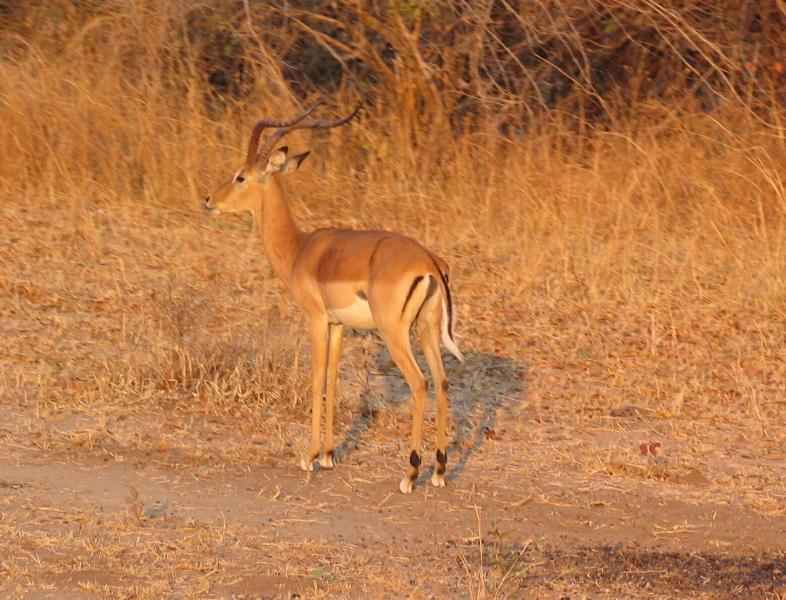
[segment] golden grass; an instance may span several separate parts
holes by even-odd
[[[742,116],[676,115],[662,107],[652,107],[653,124],[633,132],[599,132],[589,141],[556,130],[508,142],[487,137],[455,140],[441,153],[441,172],[421,172],[407,160],[381,156],[382,123],[368,116],[351,129],[317,141],[294,136],[292,147],[316,147],[315,160],[292,180],[294,210],[305,227],[338,225],[399,230],[417,238],[447,257],[455,273],[461,338],[470,350],[495,352],[533,364],[544,361],[549,368],[533,370],[530,386],[535,398],[549,393],[543,377],[582,376],[571,394],[581,407],[620,396],[669,409],[675,403],[700,410],[741,406],[766,418],[783,390],[784,212],[786,197],[780,175],[785,159],[783,129],[764,129]],[[78,311],[86,294],[94,305],[111,302],[125,318],[142,319],[171,338],[182,380],[195,366],[180,347],[189,333],[197,334],[217,308],[212,288],[203,298],[193,292],[200,277],[241,277],[233,253],[250,265],[247,228],[235,221],[208,222],[199,214],[198,199],[237,166],[251,114],[286,114],[292,104],[260,103],[207,116],[195,81],[187,82],[184,103],[153,83],[132,84],[116,74],[111,60],[91,65],[79,55],[45,59],[34,56],[3,64],[0,145],[4,202],[4,288],[23,313],[45,300],[71,297],[70,311]],[[153,273],[143,266],[159,267],[162,277],[136,299],[127,288],[127,277]],[[359,142],[372,148],[363,156],[352,150]]]
[[[497,428],[504,442],[527,444],[536,460],[559,471],[570,468],[610,484],[653,485],[665,478],[622,448],[597,449],[594,436],[612,435],[592,419],[613,417],[615,411],[645,411],[686,457],[673,462],[688,471],[695,461],[735,460],[738,441],[753,458],[783,459],[786,382],[786,213],[786,128],[776,120],[766,125],[738,105],[708,115],[651,104],[624,125],[583,137],[555,121],[513,141],[484,131],[445,141],[440,147],[394,148],[385,106],[376,104],[346,131],[292,136],[289,147],[315,152],[291,181],[293,210],[303,227],[335,225],[396,230],[415,237],[449,261],[457,306],[457,334],[469,364],[451,369],[457,398],[486,393],[510,408],[496,423],[483,421],[479,405],[465,424],[482,439],[484,426]],[[65,15],[68,36],[53,26],[25,39],[6,36],[0,66],[0,383],[9,446],[52,456],[166,457],[174,449],[173,469],[194,463],[218,471],[231,464],[252,468],[263,449],[271,463],[294,468],[294,451],[305,438],[308,360],[302,318],[273,276],[246,221],[208,219],[200,213],[199,199],[238,166],[250,123],[260,115],[283,116],[298,106],[273,65],[259,64],[258,88],[244,101],[220,101],[205,92],[204,77],[171,26],[180,9],[129,2],[109,16],[84,21]],[[223,532],[212,527],[174,545],[181,575],[161,579],[138,554],[167,554],[158,533],[135,549],[132,586],[145,598],[186,589],[196,596],[208,589],[211,554]],[[742,505],[770,515],[784,514],[768,468],[751,465],[741,481],[718,470],[711,502],[724,502],[743,493]],[[373,338],[351,339],[342,372],[346,397],[366,389],[365,371],[383,370]],[[408,427],[404,410],[364,434],[389,453],[389,478]],[[15,543],[71,550],[116,570],[125,568],[108,549],[74,550],[75,540],[44,539],[14,528]],[[493,582],[467,560],[464,587],[473,597],[500,593],[518,563],[499,564]],[[524,368],[523,388],[496,386],[490,365]],[[107,548],[117,548],[133,517],[118,515],[102,533]],[[402,591],[382,570],[364,570],[370,590]],[[23,574],[33,587],[37,567],[17,556],[5,572]],[[277,542],[276,552],[320,556],[320,547]],[[359,588],[315,579],[314,596]],[[592,442],[561,439],[560,428],[591,433]],[[618,443],[653,431],[633,424]],[[190,535],[190,523],[177,524],[173,536]],[[183,423],[196,415],[206,418],[197,429]],[[122,597],[121,591],[97,587],[94,593]],[[351,555],[338,560],[350,570]],[[205,576],[188,578],[182,568]],[[238,540],[251,532],[235,528]],[[336,111],[352,101],[341,97]]]

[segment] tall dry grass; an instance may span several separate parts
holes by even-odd
[[[431,143],[403,146],[395,108],[379,93],[356,123],[328,134],[293,134],[290,147],[315,149],[314,158],[291,181],[294,211],[304,227],[332,225],[395,229],[418,238],[450,261],[458,303],[458,330],[463,348],[512,358],[529,366],[527,401],[541,409],[575,407],[590,411],[631,403],[648,405],[669,415],[735,412],[767,434],[782,414],[785,388],[786,212],[786,131],[777,110],[764,117],[737,101],[711,112],[645,100],[612,127],[577,127],[557,110],[510,138],[493,125],[451,134]],[[204,20],[223,18],[208,11],[195,20],[187,2],[150,3],[135,0],[75,8],[65,4],[42,5],[2,35],[0,67],[0,164],[3,345],[7,355],[3,392],[19,397],[44,389],[53,403],[79,398],[163,401],[171,397],[207,394],[221,404],[241,397],[264,403],[297,403],[303,387],[298,311],[282,297],[244,223],[204,221],[198,199],[237,168],[250,124],[261,115],[287,115],[319,90],[295,92],[264,32],[240,18],[225,25],[251,42],[243,95],[218,94],[207,81],[202,40],[190,34]],[[357,94],[346,81],[328,104],[336,112],[348,107]]]

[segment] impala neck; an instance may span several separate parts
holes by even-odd
[[[272,266],[277,276],[287,283],[304,235],[298,228],[293,219],[288,204],[279,176],[275,174],[269,177],[266,183],[265,196],[262,206],[261,217],[261,227],[257,225],[257,230],[261,233],[265,249]]]

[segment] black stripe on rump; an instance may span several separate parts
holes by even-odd
[[[448,333],[451,339],[455,342],[453,335],[453,312],[452,299],[449,285],[448,276],[440,269],[436,259],[429,253],[431,259],[435,269],[439,274],[445,289],[447,307],[448,321]]]
[[[448,282],[448,278],[445,274],[438,270],[443,282],[445,288],[446,296],[447,309],[448,319],[448,327],[447,327],[449,336],[453,341],[453,329],[452,325],[453,321],[453,310],[451,294]]]
[[[409,290],[404,304],[402,308],[401,315],[403,316],[407,306],[413,294],[415,289],[420,282],[423,278],[423,276],[417,276],[413,282]]]

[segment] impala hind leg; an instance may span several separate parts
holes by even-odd
[[[312,405],[311,438],[308,452],[301,460],[301,468],[306,471],[313,471],[314,460],[319,456],[320,448],[320,434],[322,399],[325,383],[328,343],[328,326],[327,319],[311,318],[309,322],[312,361]]]
[[[436,461],[435,468],[430,481],[434,487],[445,487],[445,481],[444,476],[447,462],[446,433],[448,400],[447,391],[448,386],[440,351],[440,325],[441,313],[438,306],[436,311],[423,312],[418,323],[418,338],[432,375],[437,403],[437,422]]]
[[[325,440],[323,453],[320,457],[320,467],[325,468],[332,468],[334,464],[334,407],[339,358],[341,353],[343,330],[343,324],[329,324],[329,331],[325,402]]]
[[[411,350],[408,327],[402,325],[392,332],[381,331],[382,335],[386,342],[392,358],[404,376],[410,389],[413,403],[412,414],[412,428],[409,461],[410,465],[405,476],[401,481],[399,487],[400,491],[405,494],[411,493],[415,481],[419,474],[419,467],[421,463],[421,448],[422,426],[427,387],[427,383],[415,360]]]

